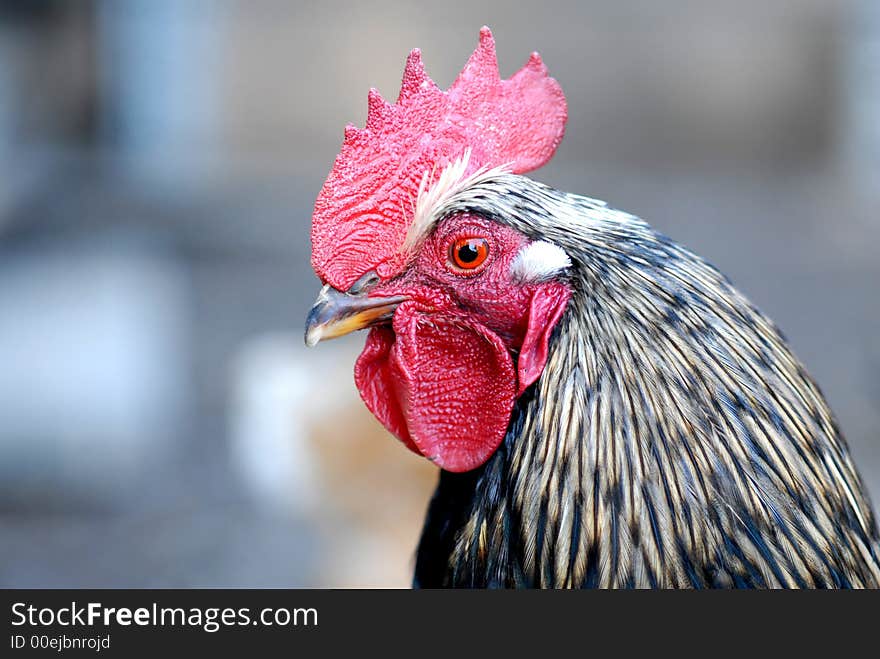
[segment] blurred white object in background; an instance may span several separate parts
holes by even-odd
[[[187,370],[186,285],[178,266],[153,248],[137,243],[122,248],[117,244],[103,246],[92,237],[89,247],[66,244],[24,249],[3,257],[0,267],[0,412],[0,496],[18,506],[116,505],[133,492],[132,480],[147,476],[150,467],[167,456],[172,440],[180,436]]]
[[[254,498],[270,511],[289,514],[308,522],[328,549],[321,555],[313,583],[326,587],[409,586],[414,552],[430,495],[437,480],[437,467],[403,447],[371,415],[362,402],[353,381],[352,368],[363,345],[363,332],[306,350],[301,335],[267,333],[246,341],[234,362],[231,427],[231,459]]]
[[[289,334],[265,334],[248,341],[241,349],[234,362],[230,443],[232,462],[241,475],[245,484],[261,505],[271,510],[312,513],[315,502],[315,479],[316,459],[307,442],[309,409],[317,402],[311,391],[315,383],[300,360],[302,349],[295,347]]]

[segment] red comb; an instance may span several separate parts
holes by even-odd
[[[390,276],[400,264],[399,250],[412,219],[418,188],[425,171],[439,171],[471,148],[468,173],[482,167],[508,165],[515,174],[539,168],[551,158],[563,136],[568,110],[559,84],[550,77],[537,52],[532,54],[525,66],[507,80],[500,80],[492,31],[483,26],[477,48],[449,90],[442,92],[426,74],[418,48],[412,51],[407,60],[397,104],[388,104],[374,88],[368,95],[368,115],[364,129],[347,126],[342,148],[315,204],[312,231],[312,265],[319,277],[341,291],[347,290],[362,274],[377,268],[381,277]]]

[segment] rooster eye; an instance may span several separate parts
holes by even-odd
[[[451,245],[450,252],[450,260],[455,269],[467,271],[473,271],[483,264],[487,259],[489,252],[489,244],[487,240],[482,238],[460,238]]]

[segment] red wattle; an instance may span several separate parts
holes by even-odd
[[[355,365],[355,382],[360,394],[368,408],[385,427],[390,432],[397,437],[412,451],[421,453],[411,439],[398,395],[397,378],[390,354],[395,342],[395,335],[391,328],[380,326],[370,329],[364,348]]]
[[[366,346],[355,367],[355,381],[366,405],[385,426],[411,449],[430,459],[447,471],[460,472],[471,470],[486,462],[504,438],[517,392],[517,374],[510,354],[500,338],[482,325],[464,317],[422,312],[412,303],[405,303],[396,310],[392,331],[387,328],[371,329]]]

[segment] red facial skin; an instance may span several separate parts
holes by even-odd
[[[412,450],[434,461],[443,469],[455,472],[469,471],[485,463],[503,440],[516,398],[539,377],[546,362],[550,334],[563,313],[571,294],[567,286],[557,281],[524,285],[511,279],[510,270],[514,257],[530,240],[513,229],[469,214],[449,218],[426,240],[415,259],[404,272],[369,292],[371,297],[404,295],[410,298],[396,309],[391,327],[373,327],[355,369],[355,381],[368,408],[394,434]],[[487,259],[471,271],[458,269],[450,258],[450,248],[459,238],[485,238],[490,245]]]

